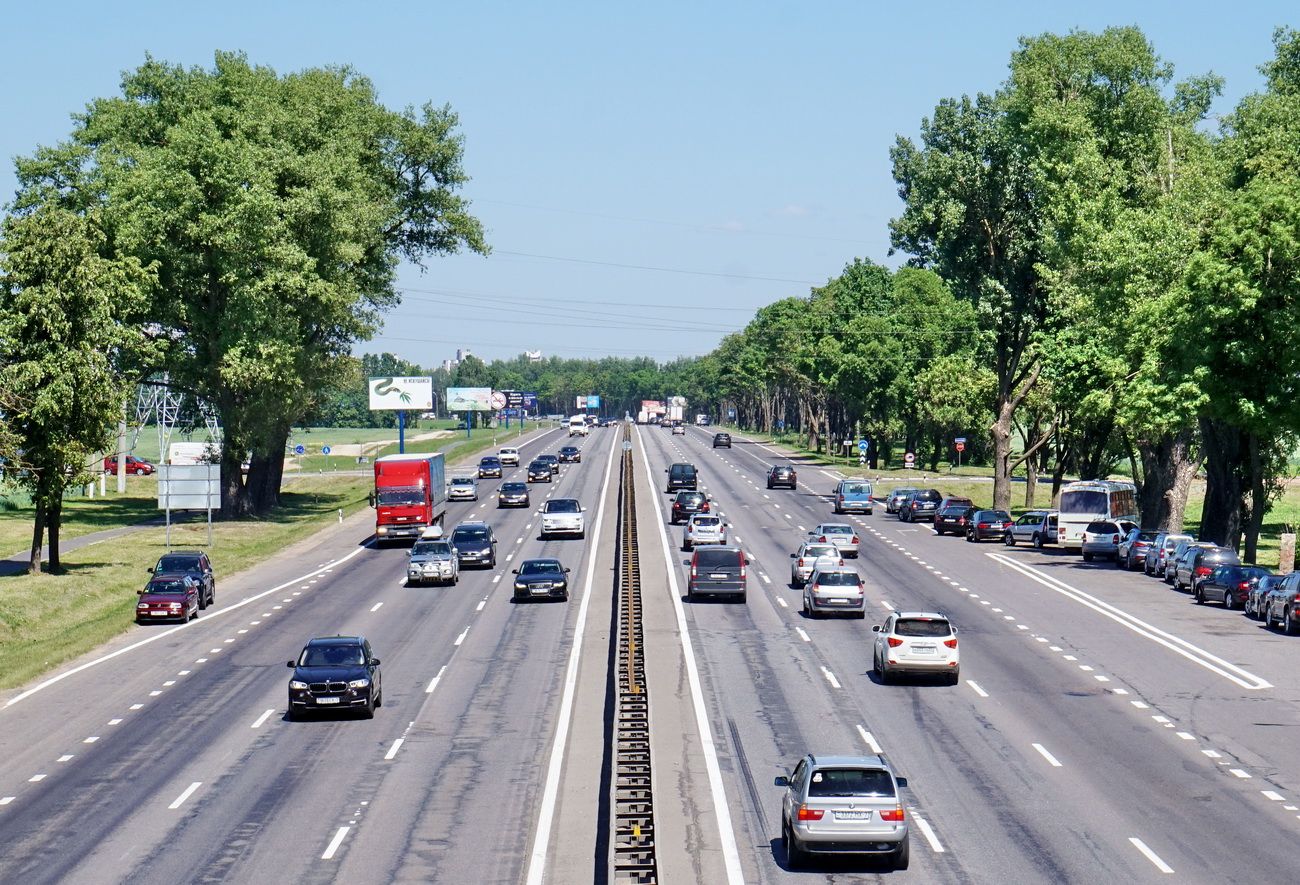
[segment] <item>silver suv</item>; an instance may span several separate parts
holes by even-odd
[[[690,516],[683,530],[682,550],[688,552],[698,545],[714,544],[723,545],[727,544],[727,527],[720,517],[706,513],[698,513]]]
[[[416,541],[411,551],[407,568],[407,586],[421,585],[432,581],[442,584],[457,584],[459,576],[459,561],[456,551],[448,540],[427,540],[422,538]]]
[[[865,604],[863,578],[852,568],[818,564],[804,586],[803,603],[803,613],[811,619],[830,612],[842,612],[858,619],[865,619]]]
[[[811,754],[802,757],[789,775],[775,777],[775,786],[786,788],[782,804],[782,836],[786,853],[786,866],[792,870],[803,869],[816,854],[864,854],[889,857],[895,870],[907,869],[909,862],[909,828],[898,789],[907,786],[906,777],[896,776],[884,756],[823,756]]]

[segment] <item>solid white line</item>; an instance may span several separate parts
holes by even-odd
[[[437,686],[446,668],[445,664],[438,672],[436,676],[432,680],[424,692],[428,694],[433,692]]]
[[[967,680],[967,684],[976,692],[978,696],[986,698],[989,697],[987,692],[973,680]]]
[[[1061,763],[1042,745],[1038,743],[1033,743],[1032,747],[1038,751],[1049,763],[1052,767],[1063,767]]]
[[[864,742],[873,753],[878,755],[884,752],[877,742],[872,734],[864,729],[860,724],[855,726]]]
[[[6,701],[5,707],[12,705],[68,677],[86,670],[126,653],[136,650],[186,628],[210,623],[213,618],[227,614],[266,596],[280,591],[287,587],[312,575],[319,574],[330,569],[322,568],[305,575],[301,576],[221,609],[207,614],[201,619],[176,626],[154,634],[145,639],[61,673]],[[340,565],[370,548],[359,547],[333,563],[331,567]]]
[[[929,843],[932,849],[936,853],[944,853],[946,850],[939,840],[933,829],[927,820],[918,816],[913,814],[913,818]]]
[[[168,806],[169,810],[173,810],[177,809],[201,786],[202,782],[193,782],[172,804]]]
[[[326,849],[320,858],[328,860],[333,858],[337,850],[350,830],[350,826],[343,826],[338,830]]]
[[[529,856],[526,877],[526,885],[541,885],[545,878],[547,858],[558,796],[558,791],[566,753],[584,635],[592,593],[598,544],[591,544],[582,597],[573,635],[570,641],[570,650],[553,744],[546,774],[532,849]],[[604,515],[615,452],[622,449],[611,445],[600,498],[600,504],[593,527],[593,538],[599,538]],[[661,525],[660,530],[666,544],[666,536]]]
[[[250,727],[255,729],[258,728],[267,721],[270,716],[275,712],[273,709],[267,709]]]
[[[825,677],[834,688],[838,689],[843,688],[832,672],[825,667],[820,667]]]
[[[1163,873],[1171,874],[1175,871],[1169,866],[1139,839],[1135,837],[1130,837],[1129,841],[1154,865]]]
[[[1181,638],[1149,624],[1126,612],[1076,588],[1003,554],[989,553],[985,554],[998,562],[1014,569],[1038,583],[1097,612],[1110,619],[1248,690],[1255,690],[1272,687],[1271,683]]]
[[[395,758],[401,746],[404,742],[404,738],[397,738],[394,742],[390,749],[386,752],[384,759],[389,760]]]

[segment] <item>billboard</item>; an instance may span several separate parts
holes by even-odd
[[[433,409],[433,380],[429,377],[373,377],[368,380],[369,398],[369,409],[374,410],[401,410],[405,409],[428,410]]]
[[[588,397],[584,396],[576,396],[576,409],[581,410],[588,408]]]
[[[446,409],[450,412],[475,411],[488,411],[492,410],[491,400],[493,392],[492,388],[488,387],[465,388],[447,387],[446,392]]]
[[[661,401],[655,401],[643,400],[641,403],[641,409],[651,415],[663,415],[666,411],[665,404]]]
[[[598,409],[601,405],[601,397],[598,395],[592,395],[587,397],[587,408]]]

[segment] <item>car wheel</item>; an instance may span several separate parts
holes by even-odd
[[[973,543],[975,540],[974,533],[969,530],[966,533],[966,538],[967,542]]]
[[[494,551],[488,563],[488,568],[490,569],[495,568],[497,564],[497,559]]]
[[[1082,553],[1082,559],[1086,562],[1091,562],[1094,556],[1090,553]]]
[[[1016,542],[1013,535],[1009,533],[1005,533],[1003,540],[1005,546],[1010,547],[1014,547]]]
[[[1274,620],[1272,616],[1272,611],[1271,606],[1265,605],[1262,610],[1261,617],[1266,628],[1271,629],[1274,627]]]
[[[742,592],[739,597],[739,601],[742,605],[747,603],[747,592]]]
[[[1283,632],[1287,635],[1295,635],[1300,632],[1300,621],[1296,620],[1293,610],[1289,608],[1285,611],[1282,624],[1283,628]]]
[[[383,707],[383,698],[382,687],[380,692],[376,699],[375,707]]]
[[[789,870],[794,871],[805,869],[808,858],[807,854],[794,836],[790,825],[786,824],[783,828],[783,842],[786,853],[786,865]]]
[[[1035,532],[1033,536],[1032,541],[1034,547],[1040,549],[1043,547],[1043,541],[1042,537],[1040,533]]]
[[[138,476],[145,475],[145,468],[137,468],[134,473]]]
[[[376,705],[373,698],[362,708],[361,714],[361,718],[366,719],[373,719]]]
[[[1194,601],[1199,605],[1204,605],[1206,601],[1205,597],[1201,589],[1197,587],[1192,594]]]
[[[1224,592],[1223,604],[1226,609],[1231,611],[1237,609],[1235,594],[1230,590]]]
[[[909,835],[905,835],[899,846],[895,851],[892,858],[892,865],[894,870],[904,870],[908,869],[910,858],[910,854]]]
[[[948,674],[948,684],[954,686],[960,683],[960,673],[959,669],[955,669]]]
[[[936,525],[934,530],[936,535],[941,535],[945,534],[945,530],[942,528]]]

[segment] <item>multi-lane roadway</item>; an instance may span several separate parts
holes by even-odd
[[[868,881],[893,877],[935,883],[1291,882],[1300,829],[1296,640],[1268,632],[1238,615],[1197,606],[1162,583],[1055,551],[972,544],[885,516],[833,517],[828,497],[835,474],[800,464],[798,489],[767,491],[763,472],[783,455],[735,434],[732,449],[711,449],[711,430],[638,427],[634,433],[656,793],[661,882]],[[219,605],[183,628],[146,625],[47,679],[5,696],[0,720],[0,881],[28,883],[605,882],[609,777],[604,767],[617,469],[622,432],[605,429],[581,440],[583,463],[564,466],[553,484],[532,484],[532,508],[496,510],[494,481],[480,482],[481,501],[451,503],[447,523],[488,520],[500,540],[497,569],[464,571],[456,587],[404,587],[405,547],[374,548],[366,515],[344,522],[252,571],[219,577]],[[786,871],[780,837],[780,792],[771,782],[805,752],[866,753],[880,750],[910,782],[904,794],[913,831],[911,870],[891,874],[858,862],[832,861],[803,874]],[[679,527],[668,526],[664,468],[677,460],[697,464],[704,487],[750,557],[748,603],[687,603]],[[286,666],[308,637],[362,632],[383,662],[384,705],[373,719],[286,719]],[[806,620],[789,581],[789,555],[814,524],[834,519],[858,526],[868,595],[867,620]],[[882,686],[871,675],[871,628],[890,609],[945,611],[961,631],[962,682],[952,687],[921,679]],[[569,603],[512,604],[510,568],[534,556],[556,556],[572,569]],[[537,508],[547,495],[578,498],[588,507],[586,540],[539,540]],[[531,437],[503,481],[521,478],[530,457],[573,442],[556,429]]]

